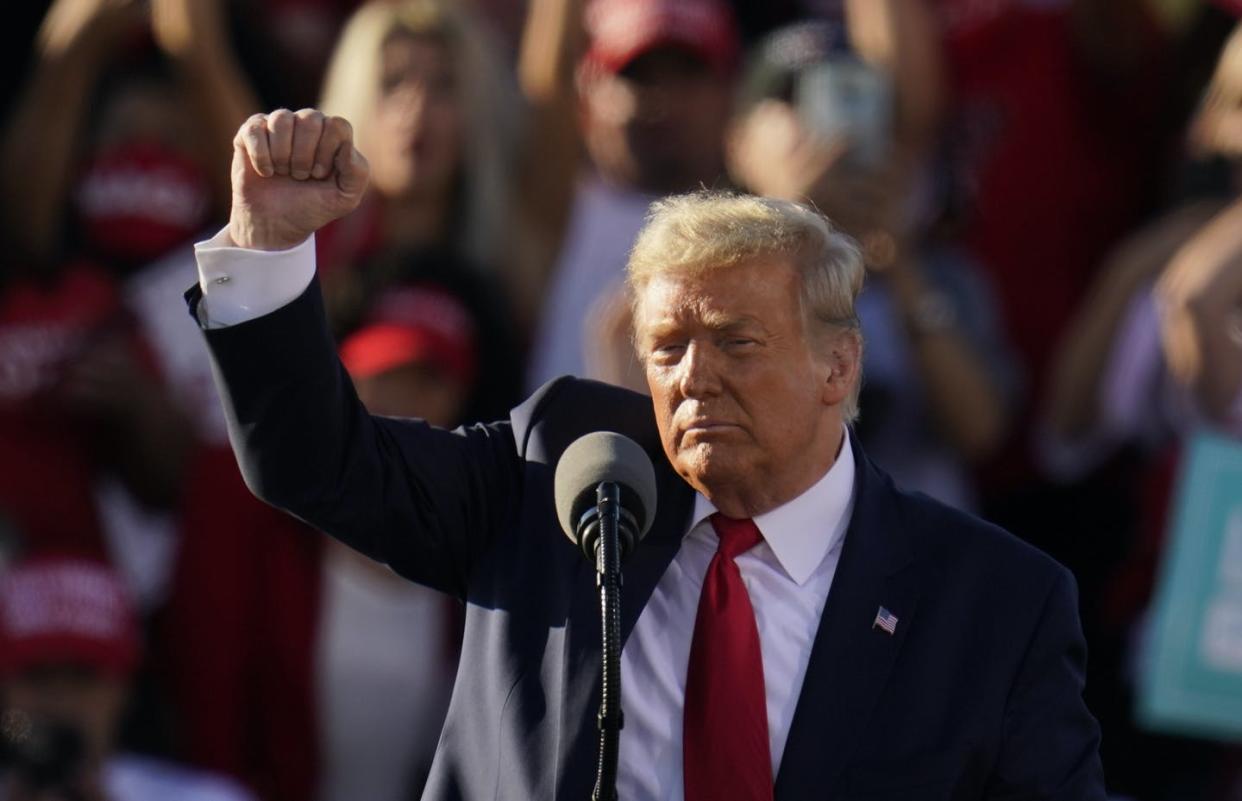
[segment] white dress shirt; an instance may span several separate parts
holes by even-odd
[[[773,777],[777,775],[819,622],[835,572],[853,504],[854,461],[847,434],[833,466],[815,485],[793,500],[754,519],[764,541],[735,559],[755,612],[763,664]],[[708,518],[717,510],[700,494],[696,498],[689,531],[641,614],[622,652],[622,708],[625,718],[619,753],[618,797],[628,801],[683,800],[682,740],[684,696],[688,663],[701,589],[708,567],[717,550],[718,538]]]
[[[820,618],[835,573],[852,508],[855,466],[847,432],[833,466],[814,486],[788,503],[754,519],[764,541],[735,560],[755,611],[764,671],[773,777],[777,775]],[[702,583],[719,541],[708,519],[717,510],[699,494],[683,544],[657,585],[624,646],[622,656],[622,708],[626,721],[620,743],[617,796],[628,801],[682,801],[682,715],[687,667]],[[287,251],[265,252],[232,247],[225,232],[196,246],[203,299],[199,307],[199,320],[209,327],[228,326],[272,312],[299,296],[315,274],[313,238]]]

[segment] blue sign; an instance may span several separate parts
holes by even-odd
[[[1151,728],[1175,733],[1242,741],[1242,443],[1203,432],[1195,437],[1188,448],[1175,496],[1175,509],[1156,592],[1150,658],[1142,682],[1138,711],[1141,720]]]

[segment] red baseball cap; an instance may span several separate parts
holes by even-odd
[[[356,378],[370,377],[406,364],[417,363],[434,365],[468,386],[473,382],[477,364],[476,329],[473,317],[457,298],[440,288],[428,286],[407,286],[388,290],[378,298],[362,327],[346,338],[340,349],[342,361],[350,374]]]
[[[138,662],[140,651],[137,615],[128,590],[115,572],[106,565],[82,558],[54,556],[31,559],[17,564],[0,574],[0,675],[10,676],[31,667],[52,664],[83,664],[120,677],[130,674]]]
[[[590,43],[584,61],[612,72],[618,72],[639,56],[660,46],[679,46],[694,53],[718,72],[728,72],[735,66],[740,48],[739,37],[730,6],[719,0],[593,0],[585,11],[584,20]]]

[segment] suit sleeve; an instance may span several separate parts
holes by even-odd
[[[990,801],[1100,801],[1106,798],[1099,754],[1100,729],[1083,700],[1087,648],[1079,621],[1076,585],[1071,574],[1059,567],[1006,707],[1002,748],[987,796]]]
[[[230,440],[247,486],[259,498],[290,513],[418,582],[463,598],[473,564],[503,529],[519,503],[521,467],[509,423],[446,431],[417,420],[371,417],[357,398],[327,326],[318,284],[315,280],[296,300],[266,315],[227,327],[204,330],[215,376],[223,400]],[[198,287],[186,293],[192,315],[197,316]]]

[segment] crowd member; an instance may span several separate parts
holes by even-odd
[[[1242,189],[1238,164],[1242,148],[1236,100],[1242,96],[1242,25],[1236,27],[1220,57],[1200,110],[1187,127],[1184,173],[1207,161],[1224,164],[1226,194],[1190,197],[1116,247],[1065,338],[1046,402],[1046,416],[1054,444],[1073,446],[1068,450],[1053,446],[1045,454],[1051,470],[1063,479],[1082,472],[1127,440],[1154,443],[1193,420],[1230,425],[1238,375],[1230,363],[1231,309],[1236,297],[1229,291],[1231,243],[1228,231],[1238,212],[1230,210]],[[1166,315],[1158,314],[1158,282],[1169,305]],[[1153,397],[1166,398],[1158,406],[1146,402]],[[1162,329],[1167,346],[1161,353]]]
[[[160,471],[178,472],[183,452],[178,428],[180,417],[162,390],[149,353],[122,304],[116,287],[107,272],[83,264],[65,269],[50,283],[25,278],[9,280],[0,296],[0,410],[0,508],[27,548],[74,548],[106,559],[112,549],[96,498],[96,487],[105,479],[114,480],[153,505],[167,504],[175,488]]]
[[[517,103],[511,75],[500,67],[492,38],[463,5],[442,0],[408,0],[398,3],[380,1],[363,5],[345,25],[325,77],[321,106],[350,119],[375,162],[377,179],[360,211],[320,234],[317,244],[330,305],[348,301],[355,281],[368,270],[368,260],[385,252],[436,249],[450,252],[486,277],[507,301],[521,327],[530,324],[564,217],[575,162],[572,149],[564,148],[564,131],[572,125],[567,77],[558,76],[558,52],[572,42],[561,19],[574,0],[533,2],[528,13],[528,40],[521,66],[525,105]],[[282,125],[293,125],[291,111]]]
[[[1123,531],[1122,558],[1108,569],[1095,623],[1096,671],[1112,680],[1100,683],[1098,706],[1111,724],[1114,786],[1139,798],[1168,798],[1190,785],[1206,797],[1228,797],[1213,787],[1227,781],[1228,753],[1201,743],[1152,736],[1135,727],[1133,710],[1136,676],[1132,666],[1138,661],[1170,510],[1170,495],[1183,441],[1193,432],[1206,429],[1242,437],[1242,334],[1239,309],[1242,305],[1242,247],[1236,164],[1242,141],[1234,124],[1242,69],[1242,28],[1236,29],[1223,53],[1198,115],[1190,124],[1184,170],[1201,174],[1204,161],[1222,164],[1230,197],[1192,196],[1117,246],[1073,321],[1060,349],[1045,405],[1046,430],[1041,451],[1045,470],[1059,481],[1071,481],[1120,454],[1141,473],[1131,501],[1143,511],[1132,528]]]
[[[651,201],[661,195],[705,186],[720,187],[725,180],[723,130],[729,115],[740,47],[732,13],[723,0],[593,0],[583,11],[588,43],[577,73],[582,139],[590,163],[579,180],[563,242],[548,287],[526,377],[530,389],[560,374],[586,374],[587,327],[618,295],[626,255]]]
[[[141,650],[137,611],[120,577],[99,562],[76,557],[48,555],[19,560],[0,571],[0,750],[7,758],[0,766],[0,797],[6,801],[163,801],[174,798],[190,801],[246,801],[250,796],[223,778],[124,753],[117,750],[117,733]]]
[[[1202,204],[1169,216],[1125,243],[1099,280],[1063,348],[1049,408],[1049,428],[1044,455],[1048,472],[1066,481],[1100,462],[1124,454],[1141,472],[1131,500],[1142,513],[1126,537],[1122,558],[1108,570],[1093,630],[1097,674],[1111,678],[1097,689],[1096,705],[1110,725],[1113,786],[1140,799],[1172,799],[1189,789],[1205,798],[1230,798],[1226,787],[1241,780],[1237,751],[1211,742],[1152,736],[1135,725],[1134,701],[1139,678],[1136,666],[1145,663],[1149,612],[1171,516],[1172,487],[1181,461],[1182,444],[1193,434],[1204,430],[1242,439],[1242,237],[1242,206],[1236,201],[1202,224]]]
[[[961,0],[929,0],[941,30],[950,105],[944,134],[956,187],[962,238],[995,283],[1008,330],[1036,393],[1042,385],[1051,352],[1107,247],[1145,211],[1156,153],[1141,134],[1160,90],[1152,75],[1159,61],[1151,55],[1157,46],[1144,31],[1143,4],[1121,4],[1084,0],[1033,2],[1021,0],[982,4]],[[1078,215],[1071,226],[1062,216],[1069,210]]]
[[[1047,390],[1054,353],[1106,253],[1152,206],[1165,152],[1164,129],[1152,123],[1164,111],[1166,38],[1151,22],[1151,9],[1144,3],[1118,3],[1107,0],[1006,0],[988,4],[963,0],[927,0],[939,27],[947,105],[942,137],[952,235],[965,246],[995,290],[1001,320],[1025,380],[1008,437],[992,458],[973,471],[983,496],[982,514],[1053,554],[1073,570],[1079,582],[1088,631],[1094,628],[1108,575],[1122,557],[1138,512],[1131,500],[1136,474],[1133,464],[1116,459],[1070,482],[1049,481],[1037,463],[1037,404]]]
[[[898,67],[885,51],[871,43],[876,25],[889,27],[888,47],[916,53],[929,50],[936,34],[924,17],[899,17],[906,4],[888,2],[883,9],[846,7],[845,17],[797,24],[777,30],[759,42],[741,81],[738,105],[727,138],[728,167],[736,183],[765,196],[810,200],[851,234],[870,245],[872,280],[859,301],[859,313],[868,342],[865,358],[867,414],[855,426],[866,445],[883,458],[900,482],[967,509],[978,503],[966,465],[987,457],[1002,439],[1008,408],[1016,394],[1016,380],[988,287],[963,254],[928,233],[937,212],[922,186],[928,171],[927,133],[918,121],[937,116],[927,105],[929,76]],[[590,374],[645,392],[640,368],[633,360],[627,306],[620,300],[599,317],[588,362]],[[860,40],[871,66],[853,44]]]
[[[464,309],[473,321],[477,367],[463,408],[459,414],[460,422],[474,422],[489,419],[511,407],[520,388],[522,359],[521,337],[503,293],[472,268],[472,263],[449,251],[437,250],[394,250],[373,258],[355,283],[356,298],[352,308],[343,306],[340,319],[344,331],[351,332],[367,318],[371,309],[391,288],[412,284],[424,284],[436,287]]]
[[[12,507],[16,534],[30,552],[67,545],[112,565],[133,593],[149,635],[168,595],[187,481],[204,478],[205,442],[225,436],[199,349],[186,353],[186,337],[143,304],[145,290],[179,293],[186,279],[176,279],[177,253],[218,215],[231,194],[219,171],[236,127],[255,104],[230,43],[225,0],[154,0],[150,3],[58,0],[49,4],[35,47],[38,55],[4,135],[0,172],[11,278],[0,292],[3,362],[11,371],[0,416],[6,448],[0,450],[0,507]],[[132,700],[120,736],[128,748],[172,758],[176,749],[165,698],[154,675],[161,643],[152,637],[150,650],[134,677]]]
[[[1171,376],[1193,395],[1195,405],[1206,420],[1242,436],[1242,244],[1236,236],[1242,228],[1242,205],[1235,202],[1228,210],[1212,220],[1175,258],[1160,280],[1157,295],[1163,313],[1160,328],[1164,356]]]
[[[561,147],[566,128],[559,53],[573,45],[563,18],[574,8],[574,0],[539,0],[530,6],[521,75],[529,112],[530,129],[523,132],[522,117],[480,22],[459,4],[437,0],[365,3],[350,17],[329,64],[322,92],[326,104],[348,110],[360,136],[371,139],[380,179],[360,211],[317,238],[338,335],[348,333],[370,298],[388,283],[425,279],[448,285],[483,323],[480,340],[480,388],[466,419],[489,417],[512,404],[520,383],[526,330],[546,269],[534,254],[551,249],[557,238],[554,208],[565,206],[570,185],[556,177],[572,148]],[[178,398],[210,447],[224,447],[224,431],[201,340],[162,300],[193,280],[194,268],[190,251],[183,249],[127,286],[128,302],[138,310]],[[511,193],[524,198],[520,204],[510,204]]]
[[[336,231],[319,239],[327,274],[382,247],[396,245],[454,244],[479,262],[494,265],[508,244],[502,233],[508,210],[505,194],[512,166],[512,117],[518,109],[503,105],[513,97],[501,87],[504,75],[482,28],[461,8],[448,3],[414,1],[405,3],[373,2],[360,7],[343,28],[325,77],[320,104],[355,120],[357,136],[371,147],[381,177],[368,201],[375,206],[350,219],[356,229]]]
[[[221,3],[160,0],[152,4],[57,0],[49,9],[40,32],[37,64],[25,87],[4,140],[1,188],[17,278],[4,289],[6,348],[28,381],[10,392],[21,433],[5,453],[6,500],[22,508],[43,504],[49,517],[68,519],[65,508],[88,509],[98,520],[90,526],[79,513],[69,525],[76,536],[100,539],[93,552],[110,554],[147,611],[159,603],[175,538],[167,511],[176,506],[195,431],[162,378],[161,344],[133,315],[126,283],[199,232],[228,198],[228,186],[207,166],[224,158],[231,132],[252,104],[227,47]],[[23,489],[23,483],[60,464],[82,481],[69,504]],[[32,547],[47,537],[38,525],[27,525],[27,539]]]
[[[966,465],[988,458],[1004,437],[1008,409],[1016,394],[1016,379],[991,292],[966,255],[928,232],[935,210],[908,203],[923,174],[914,158],[916,151],[895,134],[894,97],[912,90],[894,85],[901,78],[866,64],[849,48],[844,27],[825,21],[782,28],[762,41],[743,82],[743,92],[729,138],[730,167],[739,183],[761,194],[789,199],[808,198],[865,245],[870,269],[868,285],[859,299],[858,310],[866,340],[863,395],[867,412],[855,426],[866,447],[883,459],[899,482],[965,508],[974,508],[978,500]]]
[[[21,256],[44,263],[62,261],[68,249],[123,270],[141,266],[201,231],[202,226],[228,203],[228,188],[213,169],[227,154],[233,130],[257,104],[246,91],[239,67],[226,41],[227,31],[221,2],[158,0],[151,5],[90,0],[57,0],[49,9],[39,33],[38,56],[4,138],[2,185],[8,220]]]
[[[237,776],[267,801],[372,799],[398,801],[419,795],[438,739],[460,636],[460,606],[443,596],[399,579],[395,574],[340,545],[317,538],[304,525],[265,506],[247,502],[245,488],[237,478],[224,487],[216,481],[207,492],[195,488],[167,618],[170,668],[188,756],[196,763]],[[450,428],[461,422],[479,388],[482,322],[446,287],[426,282],[387,287],[374,298],[360,324],[341,344],[340,353],[361,401],[375,414],[421,418]]]

